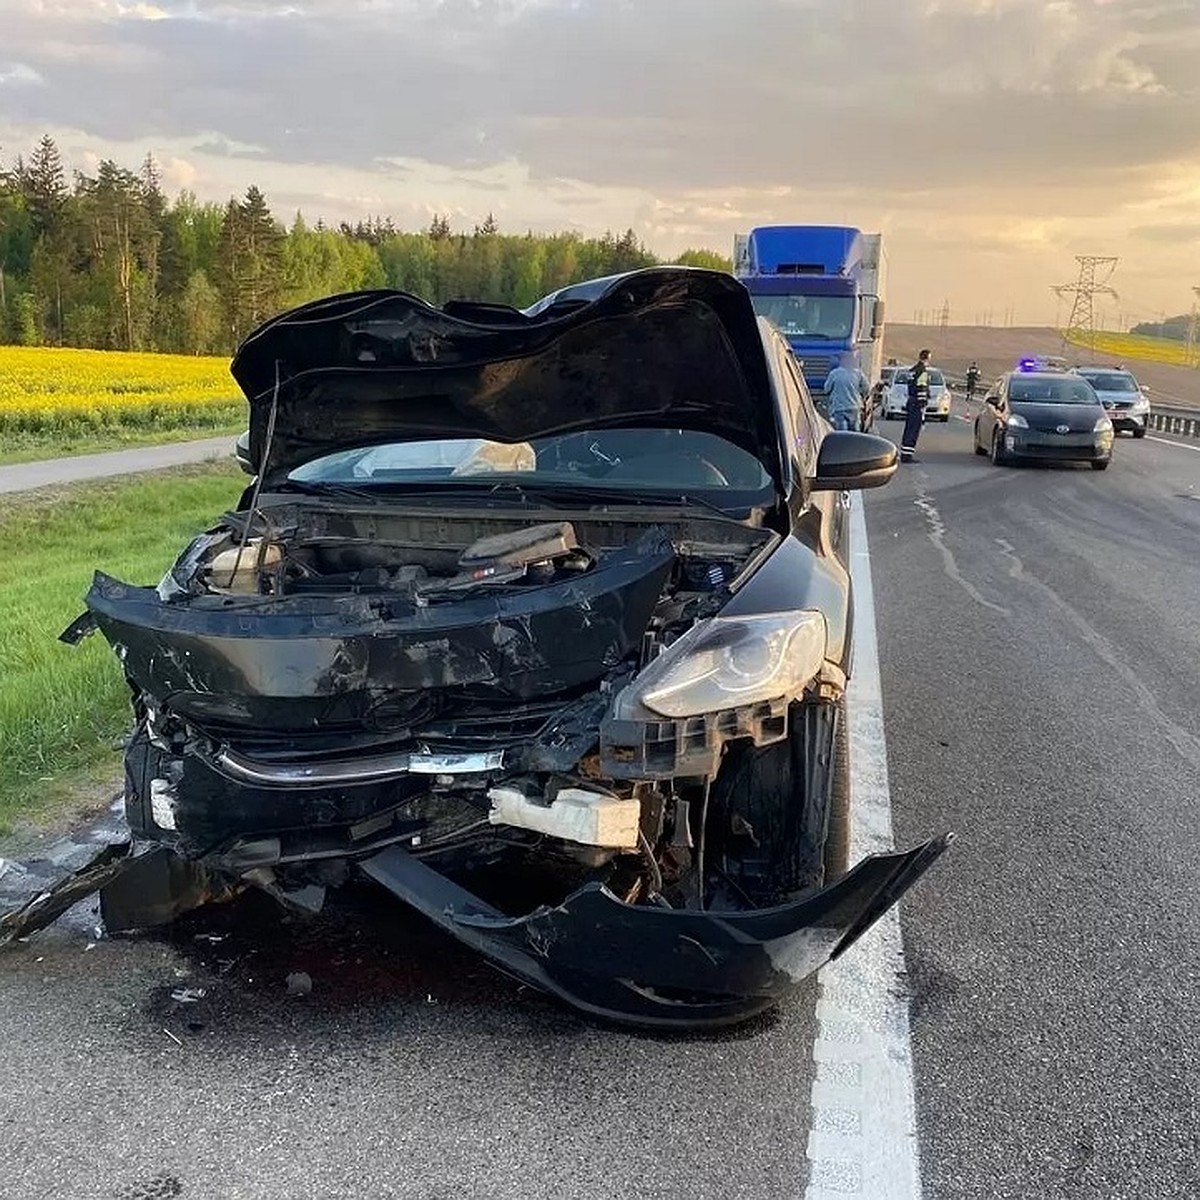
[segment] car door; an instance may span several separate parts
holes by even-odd
[[[794,425],[797,444],[809,450],[801,459],[801,468],[807,477],[815,475],[820,442],[829,431],[828,423],[819,415],[794,357],[785,350],[779,357],[780,372],[783,380],[785,403],[789,417]],[[849,561],[849,512],[852,494],[848,491],[823,491],[808,493],[808,509],[819,511],[821,531],[819,541],[822,553],[832,553],[847,569]]]
[[[979,416],[977,444],[985,450],[990,450],[997,423],[999,407],[1002,403],[1005,381],[1003,377],[995,382],[985,395],[982,410]]]

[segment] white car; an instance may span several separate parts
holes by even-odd
[[[1073,373],[1089,381],[1105,408],[1117,432],[1131,432],[1136,439],[1146,436],[1151,407],[1146,388],[1140,385],[1131,373],[1121,368],[1087,367],[1076,367]]]
[[[900,419],[906,415],[908,400],[908,385],[911,374],[909,368],[884,368],[883,377],[886,386],[883,398],[883,419]],[[937,368],[930,368],[930,395],[925,408],[925,420],[948,422],[951,409],[952,395],[941,370]]]

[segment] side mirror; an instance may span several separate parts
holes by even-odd
[[[872,434],[844,431],[834,431],[825,435],[819,450],[816,475],[811,484],[812,491],[859,490],[880,487],[888,482],[898,468],[898,452],[894,442]]]
[[[870,335],[872,340],[877,340],[882,337],[884,325],[885,308],[885,304],[884,300],[878,298],[874,301]]]
[[[235,444],[235,457],[241,469],[247,474],[252,476],[256,474],[256,468],[250,456],[250,433],[248,429],[240,435]]]

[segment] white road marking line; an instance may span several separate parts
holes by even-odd
[[[1191,445],[1157,437],[1147,434],[1145,439],[1161,444],[1168,445],[1194,452],[1200,453],[1200,446]]]
[[[846,1196],[885,1200],[921,1200],[912,1058],[905,968],[898,910],[894,906],[837,962],[821,970],[814,1055],[817,1070],[812,1088],[813,1127],[809,1137],[810,1180],[804,1200],[846,1200]],[[851,517],[855,647],[854,674],[848,689],[851,787],[851,861],[894,848],[874,601],[862,494],[855,494]]]

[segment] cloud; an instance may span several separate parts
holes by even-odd
[[[1149,225],[1133,227],[1130,231],[1130,237],[1138,240],[1162,244],[1195,251],[1200,240],[1200,221],[1189,223]]]
[[[17,62],[0,63],[0,86],[8,88],[43,84],[44,80],[40,73],[25,63]]]
[[[445,208],[473,222],[493,207],[515,225],[574,224],[591,231],[630,224],[665,249],[703,241],[723,248],[734,230],[758,220],[851,220],[942,248],[975,245],[988,260],[1059,253],[1069,266],[1075,240],[1120,240],[1130,227],[1152,227],[1168,218],[1127,216],[1141,202],[1189,204],[1183,192],[1157,182],[1200,161],[1195,62],[1200,52],[1200,6],[1193,0],[450,0],[160,0],[2,0],[5,52],[45,81],[46,87],[0,87],[3,145],[58,129],[80,146],[146,146],[194,164],[194,186],[216,194],[258,181],[281,206],[315,196],[341,215],[368,197],[394,207],[397,217]]]

